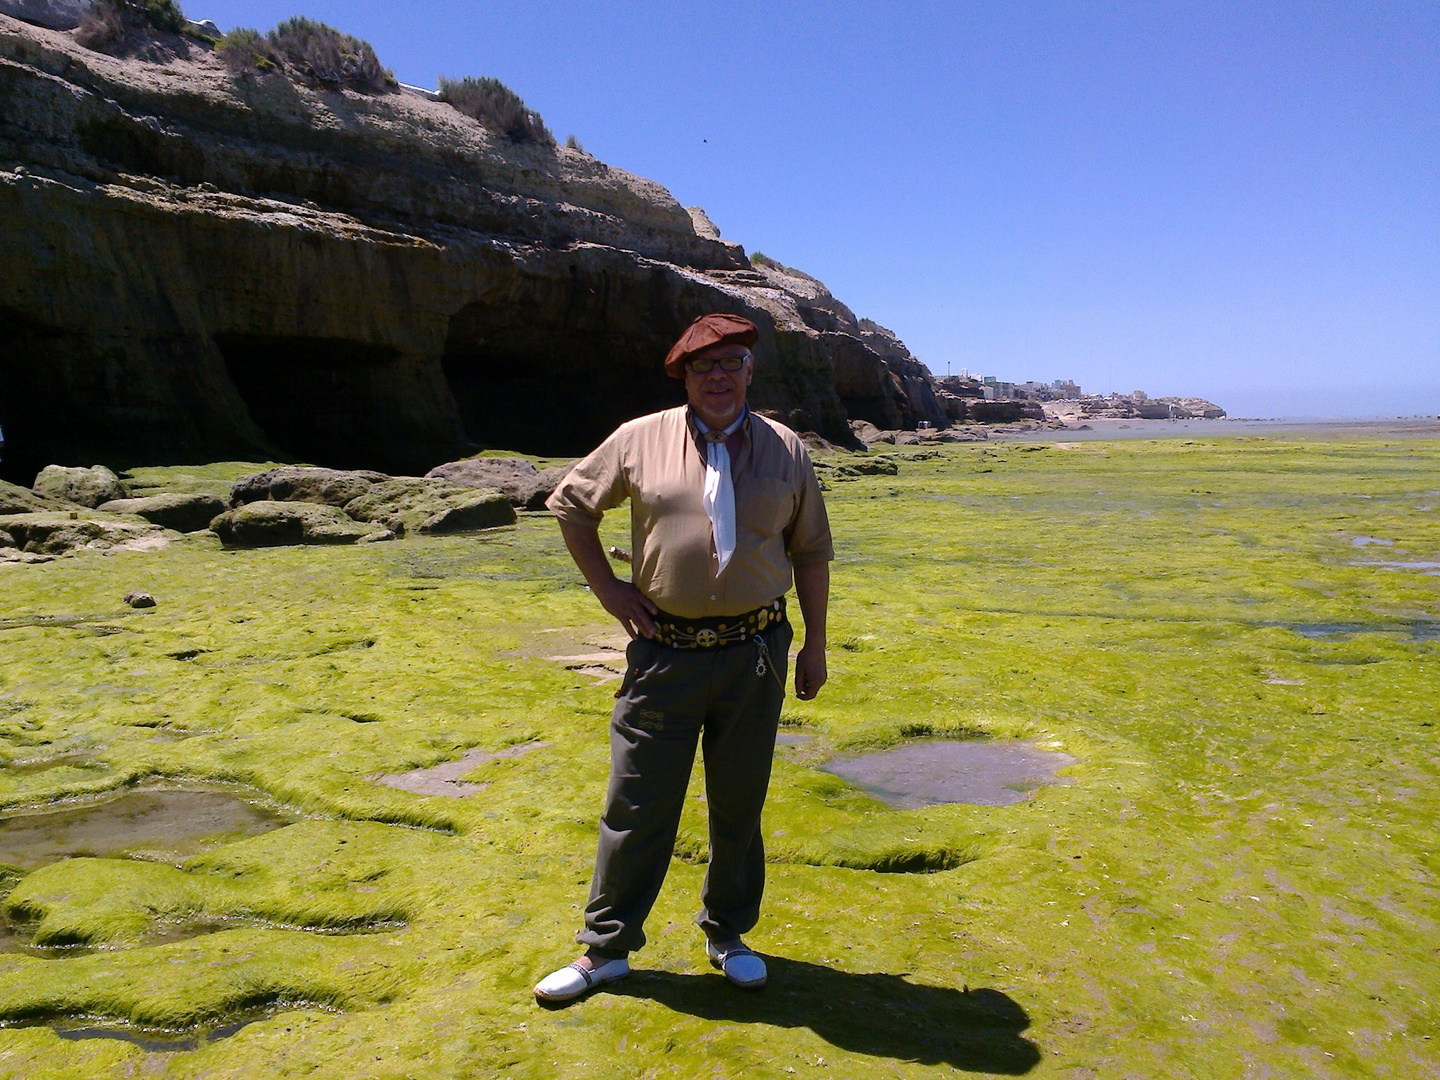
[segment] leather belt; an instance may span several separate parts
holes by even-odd
[[[782,597],[751,611],[738,615],[691,619],[681,619],[662,611],[655,618],[656,632],[652,640],[658,644],[677,649],[709,649],[725,647],[746,642],[769,627],[786,619],[786,598]]]

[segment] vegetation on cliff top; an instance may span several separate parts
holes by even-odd
[[[527,107],[516,93],[498,79],[491,77],[467,77],[457,80],[442,76],[439,80],[439,97],[462,113],[478,121],[488,130],[517,143],[531,143],[553,147],[557,142],[538,112]]]
[[[371,44],[322,23],[299,15],[283,21],[265,35],[251,28],[236,28],[223,36],[216,47],[233,73],[283,69],[288,75],[325,87],[342,87],[365,93],[380,93],[398,86],[393,73],[382,66]]]
[[[830,683],[816,702],[790,702],[784,720],[816,738],[779,751],[764,827],[771,861],[765,914],[750,943],[771,957],[771,987],[742,996],[709,970],[691,917],[704,870],[704,785],[692,786],[672,869],[631,980],[560,1012],[534,1007],[533,980],[573,956],[604,791],[611,684],[545,658],[588,651],[580,642],[604,619],[569,560],[552,520],[526,516],[513,531],[356,548],[227,552],[195,539],[149,555],[92,555],[1,571],[0,759],[0,803],[7,811],[156,778],[242,784],[307,820],[169,863],[78,857],[26,873],[0,868],[0,891],[45,940],[107,946],[60,960],[0,951],[0,1019],[54,1016],[184,1027],[267,1003],[280,1013],[192,1051],[159,1058],[115,1039],[60,1039],[44,1026],[0,1030],[0,1074],[35,1080],[162,1069],[167,1076],[594,1076],[598,1060],[615,1076],[940,1076],[962,1070],[1036,1076],[1418,1076],[1435,1074],[1440,974],[1433,962],[1438,784],[1433,690],[1440,677],[1440,579],[1399,565],[1440,552],[1440,442],[1273,439],[895,449],[898,474],[859,477],[827,495],[837,540]],[[1080,758],[1069,779],[1011,807],[954,805],[896,812],[813,766],[827,754],[888,745],[921,732],[967,734],[1030,737]],[[404,794],[371,777],[537,740],[550,744],[466,776],[484,789],[463,801]],[[337,937],[297,928],[403,918],[404,930]],[[192,484],[207,471],[151,469],[146,485]],[[918,851],[943,873],[876,873]],[[629,544],[625,513],[603,522],[604,544]],[[141,587],[159,606],[131,613],[119,598]]]
[[[123,44],[129,34],[135,31],[157,31],[177,33],[184,29],[186,20],[180,6],[173,0],[99,0],[84,17],[76,32],[77,39],[85,47],[99,51],[111,51]]]

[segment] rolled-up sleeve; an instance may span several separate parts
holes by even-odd
[[[546,501],[546,505],[561,521],[599,523],[605,511],[620,505],[630,494],[628,481],[624,467],[624,431],[623,427],[574,466]]]
[[[785,548],[792,565],[801,566],[833,561],[835,556],[827,512],[814,468],[807,454],[802,452],[799,467],[800,489],[795,512],[789,527],[785,532]]]

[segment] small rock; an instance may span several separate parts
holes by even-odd
[[[45,467],[36,478],[32,489],[41,496],[61,500],[93,509],[105,502],[127,498],[128,491],[115,473],[104,466],[98,465],[88,468],[51,465]]]
[[[153,596],[147,592],[139,591],[133,591],[126,594],[123,601],[132,608],[138,609],[151,608],[156,607],[156,602]]]

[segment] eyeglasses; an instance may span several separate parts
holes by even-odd
[[[751,360],[751,354],[747,352],[740,356],[725,356],[718,358],[707,358],[693,359],[686,362],[688,369],[698,374],[709,374],[718,363],[721,371],[733,373],[741,369],[747,360]]]

